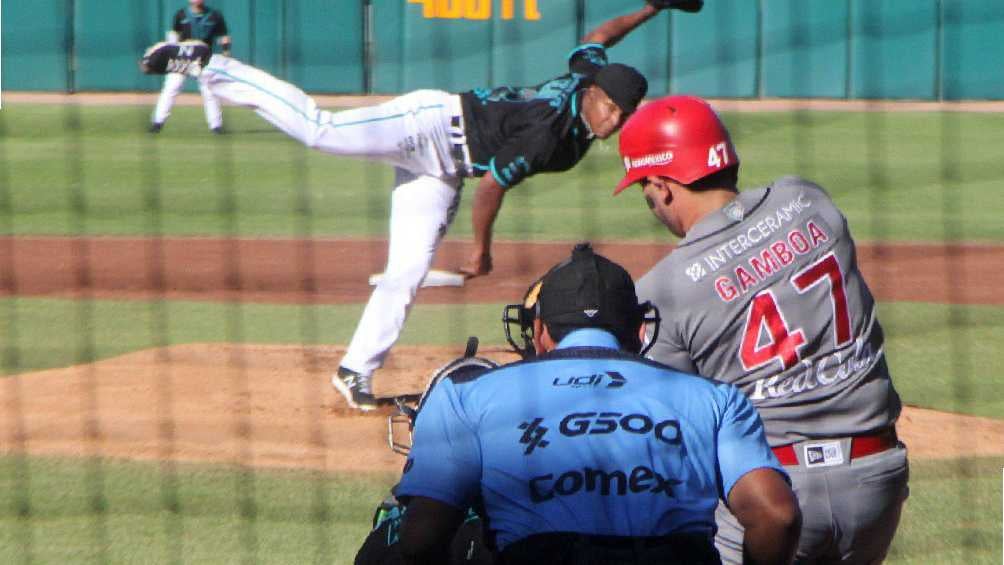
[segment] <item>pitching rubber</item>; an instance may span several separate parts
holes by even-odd
[[[464,286],[465,277],[459,273],[434,269],[429,271],[420,287],[460,287]],[[369,285],[376,286],[382,279],[384,275],[382,272],[369,276]]]

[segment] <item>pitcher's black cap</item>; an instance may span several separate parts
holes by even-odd
[[[579,243],[573,250],[570,258],[554,267],[541,279],[537,301],[538,317],[546,323],[577,327],[592,327],[609,329],[613,331],[630,328],[640,322],[641,308],[638,303],[635,286],[629,273],[621,266],[600,255],[596,254],[589,243]]]
[[[594,84],[600,87],[625,114],[632,114],[647,93],[648,83],[645,77],[636,69],[627,65],[617,63],[613,63],[603,67],[598,71],[593,80]]]

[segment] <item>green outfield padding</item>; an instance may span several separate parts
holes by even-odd
[[[676,16],[671,13],[663,13],[630,34],[621,42],[607,51],[611,61],[632,65],[642,72],[648,80],[650,93],[664,93],[669,91],[671,20],[676,17],[685,18],[690,14]],[[584,26],[583,33],[587,32],[610,18],[625,14],[638,5],[634,0],[610,0],[602,2],[585,2]]]
[[[328,0],[285,0],[285,28],[283,48],[287,67],[286,78],[308,92],[321,92],[357,93],[364,91],[363,22],[363,8],[361,2],[332,2]]]
[[[170,25],[161,21],[156,3],[131,0],[105,0],[99,3],[79,3],[74,23],[76,54],[75,78],[78,90],[112,90],[125,91],[146,90],[159,87],[161,78],[144,75],[138,69],[138,61],[148,46],[164,39],[164,31]]]
[[[508,20],[497,18],[493,20],[491,57],[492,83],[498,85],[534,85],[569,72],[567,56],[581,39],[576,29],[577,17],[574,9],[559,9],[558,3],[542,1],[540,7],[542,18],[537,20],[527,20],[521,6],[517,8],[514,19]],[[622,9],[619,14],[627,12]]]
[[[1004,91],[1001,82],[1004,78],[1004,69],[994,63],[1004,60],[1004,44],[1001,40],[1001,34],[1004,29],[1004,3],[999,0],[957,0],[943,3],[944,32],[941,47],[941,60],[943,97],[950,100],[967,99],[1000,99]]]
[[[850,80],[851,97],[869,99],[884,98],[931,99],[937,97],[937,81],[938,3],[930,1],[914,2],[876,2],[869,0],[851,0],[852,73]]]
[[[759,76],[758,47],[760,39],[758,4],[747,0],[719,0],[707,3],[699,14],[674,15],[672,21],[670,76],[671,92],[693,94],[706,97],[728,97],[749,98],[759,96]]]
[[[249,63],[270,73],[277,76],[285,76],[285,71],[283,67],[283,30],[280,25],[282,13],[282,7],[274,2],[260,2],[254,1],[254,15],[249,27],[253,39],[246,49],[249,54],[248,59]]]
[[[804,0],[717,0],[706,4],[701,14],[662,13],[613,49],[614,58],[638,67],[650,77],[651,95],[679,92],[721,97],[824,97],[936,99],[1004,98],[1004,75],[992,63],[1004,57],[1004,46],[997,40],[1004,18],[1004,6],[997,0],[895,2]],[[607,19],[639,8],[634,0],[606,0],[602,2],[542,2],[538,0],[452,0],[333,2],[326,0],[217,0],[208,4],[221,9],[228,19],[237,57],[315,92],[354,93],[400,93],[423,87],[457,91],[484,85],[532,85],[563,70],[563,57],[581,35]],[[155,90],[160,84],[135,72],[135,60],[143,46],[163,38],[175,11],[186,4],[181,0],[88,3],[42,0],[33,3],[7,2],[3,5],[4,89],[64,91],[74,87],[97,90]]]
[[[8,1],[0,3],[0,18],[2,25],[0,52],[2,50],[2,80],[0,86],[4,90],[39,90],[66,91],[72,86],[68,81],[68,45],[70,41],[70,27],[72,23],[64,0]]]
[[[402,18],[401,35],[395,40],[401,43],[401,63],[400,67],[402,91],[429,88],[457,92],[480,86],[492,85],[492,22],[488,20],[432,19],[423,18],[421,8],[416,5],[404,5]],[[393,6],[379,6],[392,3],[378,3],[374,9],[375,25],[380,28],[383,15],[387,10],[395,10]],[[379,68],[374,68],[374,73],[380,73]],[[382,50],[382,44],[375,47]]]
[[[763,94],[768,97],[823,98],[842,98],[847,96],[848,56],[848,29],[849,3],[826,0],[774,0],[762,3],[763,28],[762,67]]]

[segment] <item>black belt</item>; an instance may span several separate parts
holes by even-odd
[[[472,175],[471,165],[464,127],[462,115],[455,115],[451,117],[450,139],[451,137],[450,155],[454,162],[459,176],[464,177]]]
[[[502,552],[502,563],[509,565],[528,563],[600,563],[691,564],[706,565],[721,564],[720,558],[709,535],[681,533],[655,537],[631,537],[586,535],[574,533],[548,533],[530,536],[511,545]]]

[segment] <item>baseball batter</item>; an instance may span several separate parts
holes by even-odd
[[[491,272],[491,229],[506,192],[536,173],[565,171],[577,165],[595,140],[612,136],[645,95],[648,81],[636,70],[623,64],[608,64],[606,49],[658,13],[662,7],[647,3],[637,11],[609,20],[590,32],[568,56],[568,73],[533,87],[478,88],[458,95],[436,90],[417,90],[380,105],[334,113],[319,109],[315,101],[297,87],[229,57],[213,56],[199,75],[202,86],[225,101],[249,107],[284,132],[308,146],[328,153],[380,160],[395,167],[396,180],[392,195],[388,260],[384,276],[374,290],[332,384],[352,406],[367,411],[376,407],[370,378],[399,337],[413,300],[458,206],[463,178],[480,177],[473,204],[474,252],[462,272],[471,277]],[[206,55],[205,51],[184,58],[174,46],[165,46],[148,55],[149,67],[156,73],[162,60],[194,59]],[[664,5],[693,11],[700,8],[700,0],[669,0]]]
[[[230,54],[231,40],[223,14],[218,10],[206,6],[203,0],[189,0],[189,6],[178,11],[174,16],[172,30],[168,33],[169,43],[199,41],[211,49],[218,42],[226,56]],[[163,87],[153,114],[150,133],[159,133],[170,115],[176,98],[184,86],[186,75],[180,72],[171,72],[165,76]],[[218,98],[200,81],[200,90],[203,100],[206,119],[211,131],[217,134],[223,133],[222,111]]]
[[[799,563],[878,563],[884,558],[897,528],[901,507],[908,494],[907,449],[897,440],[895,425],[901,406],[884,357],[884,339],[874,300],[857,266],[855,246],[845,218],[821,186],[796,177],[784,177],[762,188],[737,192],[739,158],[726,129],[708,103],[695,97],[672,96],[643,107],[625,126],[619,144],[627,172],[616,192],[639,183],[652,213],[682,240],[674,250],[639,281],[639,296],[657,304],[664,316],[651,357],[668,365],[737,385],[762,415],[770,445],[792,478],[805,520],[797,556]],[[726,562],[741,563],[742,530],[725,507],[719,509],[717,545]]]

